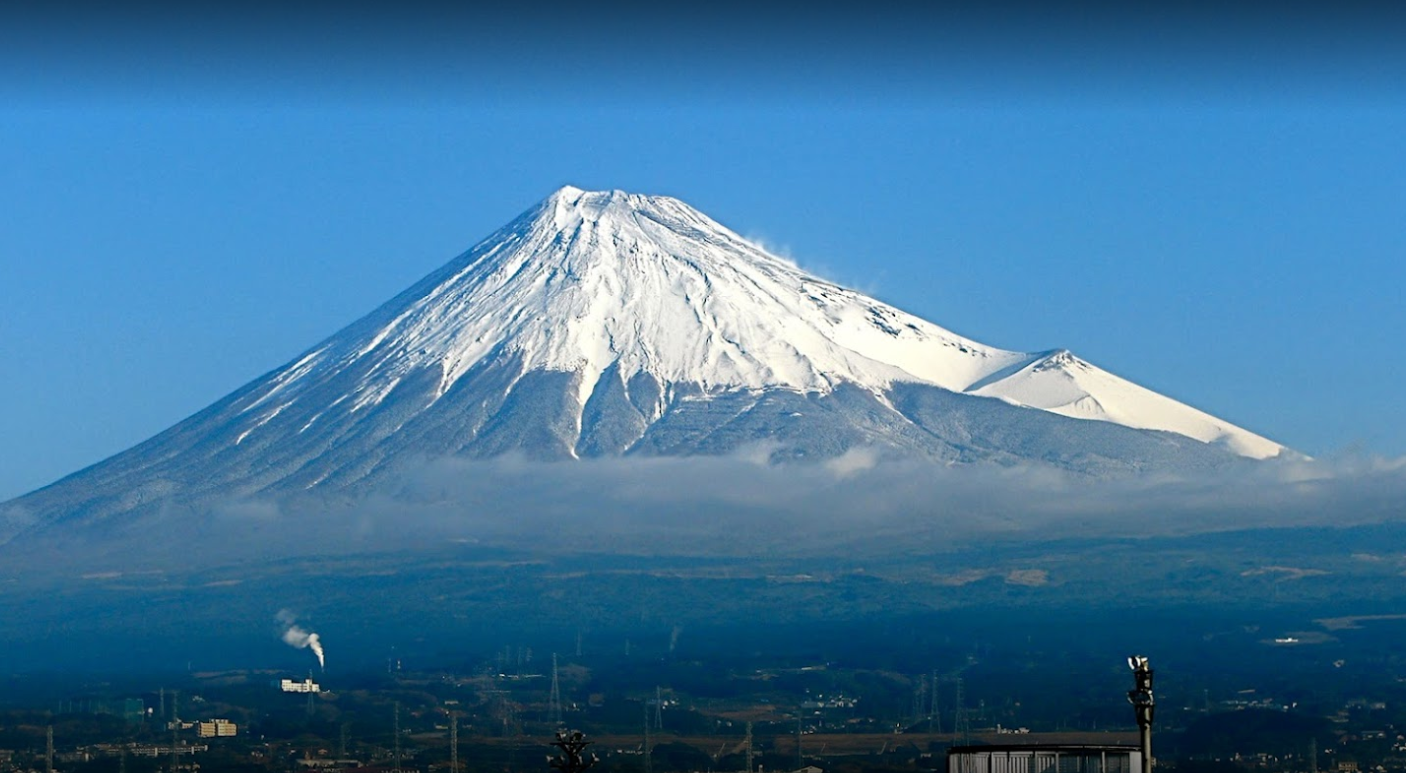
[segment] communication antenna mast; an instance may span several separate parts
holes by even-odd
[[[551,683],[548,718],[549,722],[558,724],[562,723],[562,706],[559,683],[558,666],[558,658],[556,653],[552,654],[552,679]]]
[[[349,723],[343,722],[339,729],[339,742],[338,755],[340,759],[347,759],[347,735]]]
[[[47,773],[53,773],[53,758],[54,754],[53,739],[53,728],[51,724],[46,730],[46,769]]]
[[[751,721],[746,722],[746,733],[744,741],[745,749],[746,769],[746,773],[753,773],[754,769],[753,750],[753,725]]]
[[[549,757],[549,767],[561,773],[582,773],[600,761],[594,753],[586,754],[585,749],[594,742],[587,741],[581,731],[569,731],[561,729],[556,732],[556,739],[551,745],[559,749],[560,753],[555,758]]]
[[[1127,693],[1128,698],[1135,711],[1135,716],[1140,732],[1142,756],[1142,773],[1152,773],[1154,762],[1151,745],[1151,728],[1153,721],[1155,706],[1153,691],[1153,673],[1147,657],[1138,655],[1128,657],[1127,662],[1135,677],[1135,687]]]
[[[654,725],[655,729],[662,729],[662,692],[660,687],[656,685],[656,694],[654,704]]]

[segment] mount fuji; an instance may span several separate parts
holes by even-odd
[[[512,453],[536,460],[572,460],[592,457],[721,455],[761,447],[772,461],[831,458],[862,448],[881,456],[926,458],[950,465],[1034,463],[1094,476],[1165,470],[1191,474],[1286,453],[1284,446],[1116,376],[1064,350],[1024,353],[983,345],[855,291],[813,276],[673,198],[565,187],[379,308],[271,372],[133,448],[0,507],[0,543],[73,525],[117,524],[175,505],[196,509],[212,501],[322,494],[353,498],[384,490],[415,464],[442,457],[490,458]]]

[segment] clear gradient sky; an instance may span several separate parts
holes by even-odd
[[[1224,16],[1209,10],[1139,14],[1089,7],[1057,14],[1017,3],[978,13],[918,11],[880,3],[828,13],[722,4],[691,10],[551,4],[489,15],[422,6],[411,12],[345,4],[211,14],[147,4],[115,12],[79,7],[0,19],[0,501],[20,495],[141,441],[286,361],[384,301],[563,184],[674,195],[815,271],[987,344],[1029,351],[1066,347],[1100,366],[1310,454],[1406,454],[1406,369],[1400,351],[1406,264],[1406,25],[1376,6],[1342,6],[1330,15],[1287,5]]]

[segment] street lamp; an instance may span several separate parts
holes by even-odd
[[[1145,656],[1136,655],[1128,658],[1127,662],[1135,677],[1135,689],[1128,691],[1128,699],[1134,708],[1136,720],[1140,730],[1143,773],[1152,773],[1153,763],[1151,748],[1151,730],[1155,706],[1153,691],[1153,672]]]

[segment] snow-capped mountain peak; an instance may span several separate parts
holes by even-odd
[[[918,381],[960,391],[991,372],[1028,359],[1028,355],[989,348],[879,302],[810,275],[744,239],[674,198],[565,188],[345,334],[333,338],[300,367],[295,380],[315,379],[325,368],[343,368],[356,359],[374,363],[353,404],[381,401],[390,395],[396,377],[431,364],[442,372],[436,392],[441,396],[489,353],[504,351],[521,356],[523,372],[542,369],[580,374],[577,397],[583,406],[603,372],[614,365],[626,380],[643,371],[663,382],[694,384],[705,392],[778,387],[824,393],[843,381],[879,392],[897,381]]]
[[[615,191],[591,192],[568,185],[376,310],[279,368],[136,447],[22,498],[0,530],[0,541],[55,518],[101,519],[177,499],[195,505],[212,499],[316,491],[362,491],[398,475],[414,460],[445,456],[489,457],[511,452],[548,460],[593,456],[722,454],[763,441],[785,458],[838,456],[853,448],[874,447],[954,464],[1034,462],[1097,475],[1153,469],[1205,470],[1245,457],[1266,458],[1285,450],[1274,442],[1111,374],[1062,349],[1031,354],[990,347],[802,270],[676,199]]]

